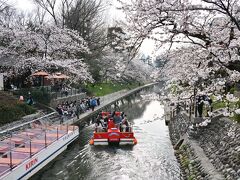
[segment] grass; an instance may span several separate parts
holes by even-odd
[[[222,108],[226,108],[227,106],[226,100],[222,101],[213,101],[212,106],[213,106],[213,110],[216,110]],[[229,104],[228,105],[230,110],[232,110],[236,108],[240,108],[240,101],[236,102],[229,102]],[[230,117],[230,119],[235,121],[239,123],[240,123],[240,115],[235,113],[234,112],[234,116],[232,117]]]
[[[100,83],[96,84],[88,84],[86,87],[86,89],[89,95],[100,96],[102,96],[119,91],[125,89],[132,89],[138,87],[139,85],[138,83],[130,84],[122,84],[118,83],[120,84],[106,83]]]
[[[221,101],[216,101],[212,103],[213,109],[214,110],[215,110],[226,107],[226,106],[225,102]]]

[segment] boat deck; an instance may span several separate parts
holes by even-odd
[[[23,131],[11,135],[10,137],[0,141],[0,177],[14,168],[15,168],[19,165],[24,161],[30,158],[35,154],[39,152],[43,149],[59,139],[65,135],[74,131],[76,127],[74,126],[58,125],[54,125],[56,126],[37,126],[30,129],[26,129]]]

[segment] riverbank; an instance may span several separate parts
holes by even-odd
[[[131,94],[139,91],[145,88],[152,86],[158,83],[152,83],[145,85],[135,88],[131,90],[126,90],[126,89],[113,93],[100,97],[101,103],[101,105],[96,108],[95,111],[88,111],[80,115],[79,119],[76,117],[71,118],[64,121],[64,124],[70,124],[68,125],[78,122],[76,121],[80,121],[85,118],[97,113],[97,112],[110,105],[114,102]],[[41,119],[42,116],[52,122],[52,120],[53,118],[55,123],[60,123],[60,116],[55,112],[55,114],[50,112],[51,116],[46,115],[37,113],[36,115],[34,114],[20,120],[13,122],[7,124],[1,127],[0,126],[0,130],[6,132],[15,128],[20,128],[21,126],[21,124],[27,124],[27,123],[32,121],[37,118],[40,119]],[[57,117],[59,120],[57,121],[56,122]]]
[[[190,122],[188,117],[185,111],[181,111],[169,122],[169,127],[171,140],[173,145],[176,145],[180,139],[184,140],[182,145],[175,152],[177,158],[181,166],[181,169],[184,179],[200,179],[204,180],[208,179],[217,180],[215,179],[239,180],[240,176],[240,142],[238,141],[240,137],[240,128],[239,124],[235,123],[227,118],[219,116],[212,118],[210,123],[205,127],[199,127],[191,130],[190,127],[192,123]]]

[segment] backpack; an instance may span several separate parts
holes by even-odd
[[[94,99],[92,99],[90,103],[92,107],[93,106],[96,106],[97,104],[96,100]]]

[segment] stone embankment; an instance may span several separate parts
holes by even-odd
[[[200,127],[192,129],[190,128],[192,124],[189,120],[188,116],[185,112],[181,111],[170,122],[169,127],[170,131],[170,135],[173,145],[179,144],[179,140],[183,140],[183,144],[176,151],[176,156],[181,165],[181,168],[184,179],[205,180],[209,179],[216,180],[220,179],[233,180],[240,180],[240,125],[232,121],[227,118],[218,116],[212,119],[210,123],[205,127]]]
[[[232,122],[227,118],[222,118],[218,119],[214,119],[209,127],[203,128],[199,130],[198,135],[196,139],[213,165],[221,172],[224,174],[225,178],[229,180],[240,179],[240,125]]]

